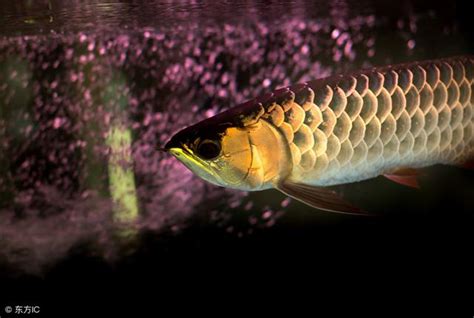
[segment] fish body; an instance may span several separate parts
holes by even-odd
[[[474,56],[462,56],[443,59],[417,62],[374,68],[344,75],[337,75],[277,90],[226,111],[183,130],[174,136],[165,147],[195,173],[214,184],[250,191],[274,188],[310,205],[328,210],[347,209],[351,207],[324,187],[369,179],[380,175],[395,176],[403,171],[439,164],[459,165],[474,157]]]

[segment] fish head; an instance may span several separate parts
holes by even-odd
[[[174,156],[196,175],[213,184],[226,187],[244,190],[251,190],[255,186],[249,178],[250,172],[252,165],[252,149],[247,130],[244,128],[235,126],[232,122],[216,122],[213,120],[206,120],[195,125],[186,128],[176,133],[166,145],[165,150]]]

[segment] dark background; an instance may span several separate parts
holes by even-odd
[[[436,313],[446,317],[470,317],[474,314],[472,277],[474,265],[472,260],[474,215],[473,171],[454,167],[439,167],[422,179],[422,191],[406,189],[379,178],[368,182],[368,189],[384,189],[376,195],[379,202],[385,200],[382,216],[370,217],[324,215],[320,218],[321,212],[313,211],[298,203],[292,203],[286,213],[273,226],[242,237],[228,233],[208,220],[204,213],[190,219],[187,227],[178,234],[141,232],[139,243],[128,255],[113,263],[104,261],[101,256],[92,254],[87,245],[74,248],[68,257],[39,275],[24,273],[6,266],[0,268],[0,304],[40,304],[43,317],[55,315],[68,316],[78,313],[89,317],[99,312],[106,316],[127,311],[133,316],[145,311],[154,316],[162,316],[164,308],[170,309],[176,314],[184,310],[207,313],[225,305],[220,314],[243,310],[246,316],[251,314],[253,305],[268,310],[290,305],[295,314],[302,308],[354,311],[366,306],[382,316],[401,309],[401,315],[431,316]],[[444,19],[458,21],[460,33],[468,44],[463,53],[473,53],[472,11],[466,3],[456,1],[456,9],[448,12]],[[398,3],[375,4],[376,10],[397,11]],[[416,8],[443,7],[427,1],[414,1]],[[423,46],[437,48],[443,45],[435,41],[435,34]],[[362,200],[370,205],[371,192],[367,190]],[[1,308],[0,317],[16,316],[4,314]]]

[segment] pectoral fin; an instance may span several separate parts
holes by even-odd
[[[277,185],[276,188],[285,194],[310,206],[318,209],[338,213],[360,215],[368,215],[367,213],[345,201],[333,190],[323,187],[317,187],[299,183],[295,183],[288,180],[284,180]]]
[[[390,173],[386,174],[383,176],[390,180],[399,184],[418,189],[420,188],[418,181],[419,172],[415,169],[405,168],[407,169],[399,169]]]

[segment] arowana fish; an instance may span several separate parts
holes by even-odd
[[[350,74],[333,76],[277,90],[228,110],[180,131],[166,144],[164,148],[200,177],[216,185],[249,191],[276,188],[287,195],[319,209],[345,213],[358,213],[358,209],[345,201],[327,186],[354,182],[383,175],[396,182],[416,187],[416,174],[414,169],[437,164],[461,165],[474,157],[474,85],[474,56],[457,57],[373,68]]]

